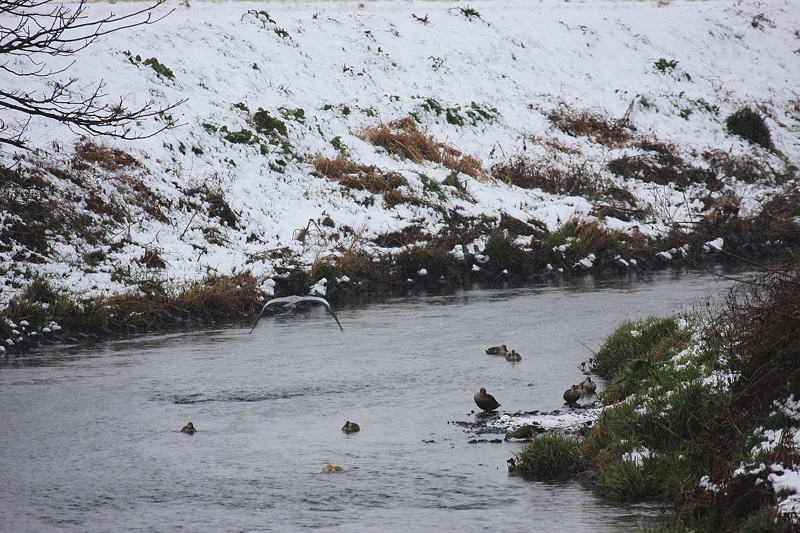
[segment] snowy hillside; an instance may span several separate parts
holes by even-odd
[[[723,211],[721,198],[735,198],[738,217],[756,216],[769,199],[797,191],[793,167],[800,153],[800,1],[778,2],[592,2],[280,2],[169,3],[160,10],[175,10],[159,23],[110,34],[79,53],[60,79],[77,78],[86,89],[101,81],[110,101],[167,106],[186,99],[165,117],[137,125],[146,134],[172,119],[176,127],[144,140],[87,139],[52,121],[33,119],[25,132],[30,151],[1,148],[5,201],[0,226],[0,307],[37,274],[83,295],[123,290],[139,271],[157,270],[164,280],[174,283],[249,270],[266,280],[288,265],[304,266],[357,248],[377,257],[390,251],[389,235],[413,235],[399,245],[428,240],[445,231],[455,218],[480,230],[468,235],[479,251],[502,218],[530,223],[533,233],[518,232],[517,242],[527,247],[536,231],[553,233],[572,219],[597,220],[602,228],[654,238],[683,227],[688,233],[702,219]],[[775,150],[768,150],[726,131],[726,117],[746,106],[764,115]],[[440,155],[412,157],[394,142],[403,134],[428,141]],[[17,78],[1,73],[3,86],[30,91],[56,81],[51,78]],[[135,9],[136,3],[91,3],[87,13],[93,17]],[[548,192],[509,173],[515,164],[528,177],[563,180]],[[55,224],[26,232],[22,230],[43,217]],[[667,166],[674,172],[654,180],[649,174]],[[35,176],[36,195],[20,176]],[[2,108],[4,123],[22,118]],[[358,179],[378,179],[379,185],[359,185]]]

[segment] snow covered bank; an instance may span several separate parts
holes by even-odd
[[[151,132],[171,119],[178,126],[152,138],[131,142],[107,139],[85,142],[63,125],[36,118],[26,128],[30,153],[2,148],[5,204],[0,223],[0,307],[36,275],[83,295],[119,292],[150,276],[173,284],[246,270],[264,278],[357,248],[378,257],[392,250],[375,239],[412,228],[421,237],[440,234],[455,215],[493,232],[505,215],[554,233],[572,218],[597,220],[602,227],[629,235],[660,236],[677,227],[690,232],[700,219],[723,212],[722,199],[735,198],[737,216],[755,216],[772,196],[797,186],[790,166],[800,155],[800,101],[797,94],[800,2],[717,2],[588,2],[470,2],[369,2],[244,2],[169,4],[175,10],[160,23],[111,34],[76,55],[74,64],[56,78],[76,77],[85,88],[102,81],[109,99],[140,105],[150,100],[163,107],[187,99],[167,116],[136,125]],[[368,141],[364,129],[411,116],[422,133],[479,162],[483,171],[472,176],[432,161],[404,159]],[[312,164],[316,156],[339,157],[404,178],[392,202],[383,193],[353,188],[320,176]],[[516,186],[492,177],[492,168],[520,157],[553,176],[573,176],[603,193],[599,200],[584,190],[548,192],[537,186]],[[762,111],[777,151],[773,153],[725,131],[725,117],[746,105]],[[43,91],[56,79],[2,75],[8,90]],[[666,151],[682,170],[663,183],[649,177]],[[598,130],[574,130],[575,120],[601,118],[601,129],[625,130],[622,140],[610,140]],[[135,9],[133,3],[91,3],[89,16]],[[57,229],[33,227],[36,238],[25,233],[32,223],[23,213],[40,218],[59,216]],[[588,256],[574,259],[566,268],[593,268]],[[2,108],[3,122],[26,119]],[[709,235],[709,251],[723,244]]]

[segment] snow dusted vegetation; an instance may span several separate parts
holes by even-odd
[[[622,249],[605,259],[624,270],[648,261],[665,264],[690,255],[718,254],[728,249],[728,236],[714,233],[715,224],[728,217],[758,220],[764,206],[797,190],[794,168],[800,146],[800,102],[797,91],[800,12],[797,2],[554,2],[373,2],[169,2],[158,13],[174,10],[160,22],[110,34],[71,57],[46,59],[50,66],[67,70],[45,78],[1,75],[6,88],[42,95],[52,83],[80,80],[72,89],[89,91],[102,81],[107,98],[133,108],[151,101],[158,107],[177,106],[132,126],[134,133],[151,133],[168,124],[175,126],[150,138],[132,141],[85,137],[56,122],[34,116],[23,134],[30,151],[2,148],[4,210],[0,222],[0,304],[5,304],[36,275],[82,296],[123,292],[149,276],[172,284],[247,271],[262,280],[355,251],[384,259],[404,247],[458,234],[458,238],[440,241],[458,258],[468,251],[480,257],[489,235],[502,230],[524,248],[538,238],[549,247],[538,251],[543,271],[595,269],[595,249],[570,257],[574,236],[554,238],[569,223],[613,232],[614,240],[651,243],[652,248]],[[759,110],[771,134],[772,149],[760,146],[728,131],[725,118],[744,107]],[[133,11],[140,3],[89,3],[89,17]],[[789,224],[774,240],[796,228],[797,213],[771,208]],[[4,124],[27,120],[4,108]],[[427,142],[428,151],[416,150],[403,139]],[[480,272],[480,260],[469,271]]]
[[[2,354],[66,331],[103,335],[198,325],[197,314],[226,319],[250,317],[265,295],[308,293],[336,300],[337,291],[370,284],[383,290],[437,289],[587,272],[619,272],[737,258],[769,258],[800,246],[800,91],[800,1],[523,2],[489,1],[462,3],[411,0],[362,2],[169,2],[156,7],[156,21],[101,36],[73,54],[51,57],[6,55],[0,77],[5,94],[42,97],[61,87],[130,109],[146,106],[164,111],[127,125],[126,138],[96,136],[41,116],[27,116],[0,99],[0,297]],[[549,413],[505,414],[482,424],[481,431],[500,433],[531,425],[553,435],[538,458],[562,447],[571,474],[595,469],[597,492],[613,501],[674,500],[680,524],[709,515],[725,527],[795,527],[800,507],[797,352],[797,265],[760,279],[746,295],[732,296],[717,317],[675,317],[622,324],[596,355],[605,389],[596,403]],[[85,4],[89,19],[136,12],[142,2]],[[48,76],[13,75],[38,68],[45,64]],[[1,15],[2,28],[16,27],[12,14]]]

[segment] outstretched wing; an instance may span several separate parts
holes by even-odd
[[[264,311],[271,307],[280,306],[286,305],[288,302],[286,298],[274,298],[266,302],[257,316],[253,325],[251,329],[250,334],[252,333],[259,321],[263,315]]]
[[[324,306],[327,311],[328,311],[335,320],[341,331],[343,332],[343,329],[339,321],[337,316],[330,305],[328,301],[321,297],[313,296],[306,296],[300,298],[297,303],[307,302],[308,303],[317,303]]]
[[[343,329],[335,313],[328,302],[323,298],[315,296],[287,296],[289,297],[274,298],[266,302],[259,313],[251,330],[250,333],[254,330],[258,322],[266,309],[277,307],[283,307],[287,305],[292,306],[303,303],[313,303],[321,305],[328,311],[335,320],[341,331],[343,332]]]

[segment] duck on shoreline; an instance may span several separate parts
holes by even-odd
[[[582,394],[581,388],[577,385],[573,385],[563,393],[563,398],[567,404],[572,404],[576,403],[581,398]]]
[[[474,400],[477,406],[485,412],[495,411],[500,405],[495,398],[491,395],[487,393],[485,388],[481,388],[474,396]]]
[[[529,440],[539,433],[544,431],[542,428],[529,424],[520,427],[513,431],[506,433],[504,440],[507,441],[513,439]]]

